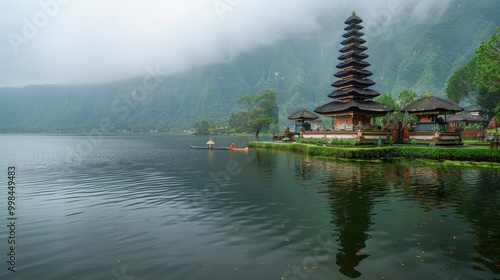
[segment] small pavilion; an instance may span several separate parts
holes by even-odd
[[[475,115],[483,117],[485,120],[489,119],[488,115],[489,111],[488,109],[483,108],[480,106],[472,106],[464,108],[469,112],[470,115]]]
[[[483,127],[487,124],[487,120],[485,119],[481,116],[480,115],[464,114],[460,113],[462,114],[456,114],[452,116],[447,119],[449,124],[451,128],[455,129],[459,128],[461,124],[468,125],[475,124],[479,124]]]
[[[433,96],[425,96],[415,101],[401,109],[401,112],[408,112],[409,114],[416,115],[418,119],[416,126],[416,130],[421,132],[432,131],[437,124],[441,131],[446,131],[447,115],[453,115],[462,111],[464,109],[449,101]]]
[[[289,119],[294,121],[295,131],[296,133],[301,131],[299,127],[304,128],[304,130],[309,131],[311,128],[311,122],[319,118],[316,114],[313,113],[308,111],[304,108],[302,108],[302,109],[290,115],[288,118]]]
[[[206,142],[206,147],[209,149],[214,149],[215,147],[215,143],[210,137],[210,140]]]

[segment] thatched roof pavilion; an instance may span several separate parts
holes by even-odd
[[[454,114],[463,111],[464,109],[453,103],[449,101],[433,96],[425,96],[415,101],[401,109],[402,112],[408,112],[409,114],[422,115],[439,115]]]
[[[489,110],[481,107],[482,106],[469,106],[471,107],[466,107],[467,111],[472,115],[482,115],[484,117],[488,114]]]
[[[210,140],[206,142],[207,148],[211,149],[215,148],[215,143],[210,137]]]
[[[315,114],[306,110],[307,109],[303,108],[302,109],[292,114],[287,119],[299,121],[312,120],[318,119],[319,117]]]
[[[482,125],[483,127],[487,124],[487,120],[482,117],[483,116],[468,114],[461,113],[452,116],[447,119],[451,126],[451,127],[456,129],[460,128],[460,125],[463,124],[465,125],[478,124]]]
[[[292,114],[287,118],[295,121],[295,132],[297,132],[297,128],[300,126],[304,128],[305,130],[309,130],[311,126],[311,122],[319,118],[316,114],[313,113],[308,111],[304,108],[302,108],[302,109]]]
[[[462,111],[464,109],[449,101],[433,96],[425,96],[415,101],[401,109],[401,112],[406,112],[410,114],[417,115],[418,119],[417,127],[417,131],[432,131],[435,125],[439,125],[443,131],[446,130],[446,115],[455,114]],[[444,120],[438,116],[443,114]]]
[[[448,122],[452,123],[453,122],[457,122],[464,123],[467,125],[471,123],[483,123],[481,124],[487,123],[487,120],[482,117],[482,116],[467,114],[457,114],[448,118]]]

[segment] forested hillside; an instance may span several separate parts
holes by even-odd
[[[286,37],[274,46],[264,47],[252,52],[243,54],[230,61],[163,78],[152,86],[133,95],[134,89],[143,84],[143,76],[133,80],[107,84],[86,86],[36,85],[13,88],[0,88],[0,131],[69,131],[99,129],[110,131],[123,130],[141,131],[158,130],[164,132],[179,131],[193,127],[199,121],[210,120],[220,123],[227,123],[231,113],[237,111],[237,99],[245,93],[258,94],[265,89],[274,90],[278,95],[280,125],[287,123],[286,116],[303,107],[311,109],[330,101],[326,96],[334,89],[329,85],[336,79],[332,76],[336,71],[341,30],[345,27],[341,18],[321,19],[323,28],[305,38]],[[404,89],[413,89],[418,93],[431,92],[444,97],[445,82],[454,71],[468,62],[480,42],[488,39],[500,24],[500,1],[494,0],[473,1],[455,0],[444,14],[419,23],[409,22],[392,30],[390,34],[367,37],[369,70],[373,72],[373,79],[377,84],[372,88],[382,93],[389,92],[395,97]]]

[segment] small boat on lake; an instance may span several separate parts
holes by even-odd
[[[195,146],[191,145],[191,149],[205,149],[222,150],[227,150],[244,151],[248,151],[248,147],[242,148],[223,147],[215,147],[211,148],[204,146]]]
[[[242,148],[236,148],[233,142],[230,147],[215,147],[215,143],[211,138],[206,144],[206,146],[196,146],[190,145],[191,149],[202,149],[221,150],[242,151],[248,151],[248,147]]]
[[[228,150],[231,148],[227,147],[215,147],[199,146],[195,146],[191,145],[191,149],[205,149],[222,150]]]

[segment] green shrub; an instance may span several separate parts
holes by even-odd
[[[500,150],[496,149],[482,148],[440,148],[418,147],[395,147],[397,150],[399,155],[403,157],[410,158],[421,158],[437,160],[448,160],[471,161],[485,161],[500,162]]]
[[[392,136],[389,136],[386,140],[385,142],[390,146],[392,146],[394,144],[394,140]]]
[[[439,148],[433,147],[401,146],[375,147],[369,148],[320,146],[311,144],[295,143],[286,144],[278,143],[251,142],[249,146],[253,148],[271,148],[281,150],[287,150],[307,154],[313,156],[353,159],[365,159],[398,158],[415,159],[417,158],[444,161],[444,160],[467,161],[500,162],[500,149],[493,149],[484,147],[476,148]]]
[[[466,130],[474,130],[483,129],[483,125],[480,123],[475,123],[473,124],[465,125],[462,127]]]
[[[417,144],[417,140],[414,138],[412,138],[411,141],[411,145],[415,146]]]
[[[359,144],[357,140],[358,139],[353,138],[349,139],[341,139],[333,138],[329,139],[325,138],[297,138],[296,141],[298,143],[308,144],[312,145],[323,146],[355,146]]]

